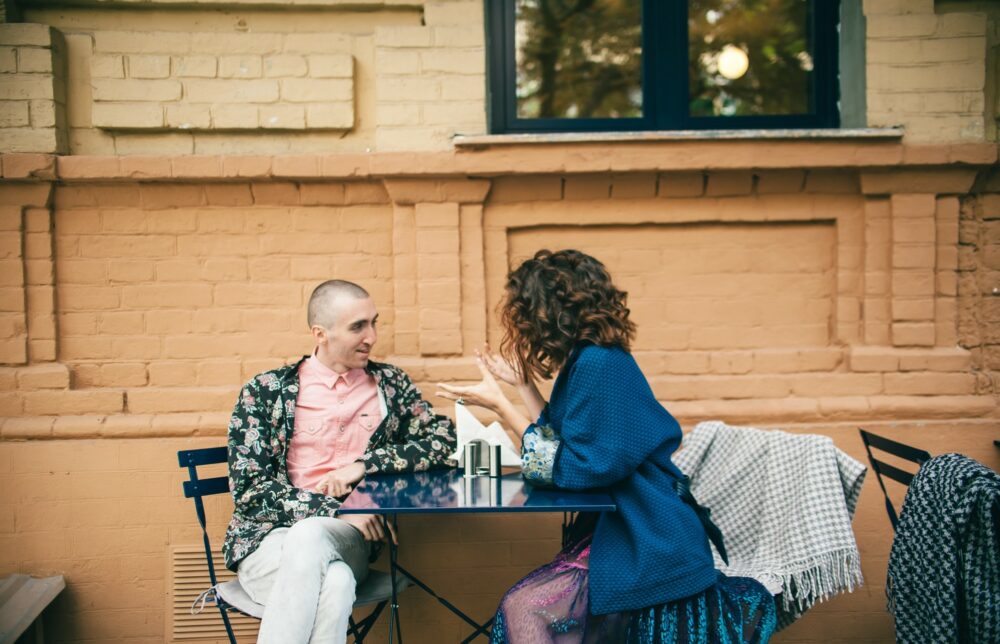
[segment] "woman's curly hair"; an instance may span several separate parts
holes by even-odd
[[[505,298],[501,305],[501,320],[504,331],[500,352],[508,362],[519,367],[522,374],[547,379],[564,364],[574,346],[581,341],[601,346],[616,346],[628,351],[636,329],[635,324],[629,320],[629,310],[626,306],[627,293],[616,288],[605,266],[595,258],[576,250],[541,250],[508,275]]]

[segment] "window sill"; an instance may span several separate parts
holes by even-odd
[[[868,128],[843,129],[833,128],[811,129],[753,129],[731,130],[689,130],[633,132],[583,132],[539,133],[457,136],[452,140],[456,150],[473,150],[499,146],[591,143],[640,143],[682,141],[787,140],[872,140],[885,141],[902,139],[904,132],[902,127]]]

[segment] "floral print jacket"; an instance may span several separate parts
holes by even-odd
[[[235,505],[233,517],[228,527],[223,547],[227,567],[235,572],[240,561],[254,551],[270,531],[312,516],[335,516],[343,500],[291,486],[288,476],[286,457],[292,435],[299,384],[298,369],[305,357],[297,363],[257,375],[243,387],[229,424],[228,433],[229,484]],[[449,466],[446,460],[456,449],[456,435],[453,423],[448,417],[435,414],[406,374],[396,366],[369,361],[366,372],[373,376],[389,411],[373,434],[363,460],[367,473],[417,471]]]

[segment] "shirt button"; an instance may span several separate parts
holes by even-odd
[[[345,399],[343,398],[339,398],[338,400],[338,404],[343,404],[345,403]]]

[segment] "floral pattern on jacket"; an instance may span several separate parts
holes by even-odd
[[[278,527],[286,527],[311,516],[335,516],[343,500],[292,486],[288,477],[287,452],[291,439],[298,393],[300,362],[259,374],[243,386],[229,424],[228,433],[229,486],[236,506],[224,540],[223,551],[227,567],[235,571],[239,562],[254,551],[269,532]],[[365,371],[373,377],[386,403],[388,413],[372,436],[363,459],[367,473],[417,471],[449,466],[446,460],[454,451],[457,443],[454,425],[448,417],[436,414],[406,374],[396,366],[370,361]]]

